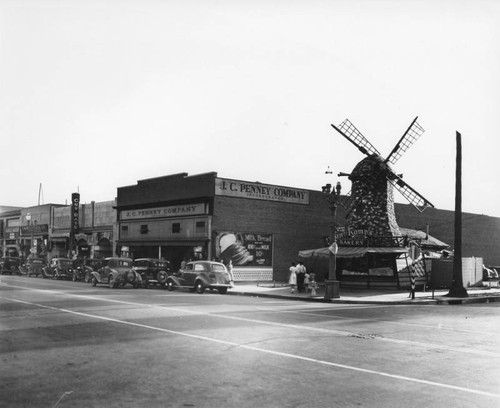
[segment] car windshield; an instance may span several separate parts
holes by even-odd
[[[164,268],[168,268],[169,266],[168,262],[158,262],[157,265],[157,267]]]
[[[64,267],[71,267],[72,265],[72,261],[70,260],[61,260],[59,261],[61,266]]]
[[[127,260],[117,260],[115,263],[116,266],[127,266],[125,267],[131,266],[131,262]]]

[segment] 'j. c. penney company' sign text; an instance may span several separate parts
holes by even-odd
[[[206,210],[204,202],[192,204],[162,207],[133,210],[127,210],[121,211],[120,216],[121,220],[137,219],[154,218],[175,217],[196,215],[205,214]]]
[[[288,203],[305,204],[309,204],[309,191],[286,187],[269,185],[258,183],[254,183],[225,179],[216,178],[215,194],[229,196],[253,199],[287,202]]]

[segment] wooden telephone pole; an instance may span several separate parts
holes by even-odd
[[[456,131],[456,141],[457,145],[456,160],[456,180],[455,203],[455,224],[454,241],[453,276],[450,290],[447,296],[454,297],[468,297],[468,294],[463,285],[462,264],[462,187],[462,176],[461,172],[462,162],[462,157],[461,134]]]

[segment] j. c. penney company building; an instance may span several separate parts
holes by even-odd
[[[273,280],[280,271],[285,275],[291,261],[297,260],[298,248],[306,248],[312,245],[323,245],[322,238],[328,231],[328,210],[321,193],[301,189],[221,178],[215,173],[188,176],[185,173],[138,181],[137,185],[118,188],[116,204],[118,223],[118,252],[133,257],[163,257],[170,260],[175,268],[185,259],[217,259],[225,262],[232,261],[236,280]],[[318,210],[322,213],[318,219]]]

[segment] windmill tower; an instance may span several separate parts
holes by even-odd
[[[385,242],[385,246],[396,246],[397,238],[402,236],[397,223],[394,210],[394,197],[393,192],[395,187],[420,213],[429,206],[434,207],[430,202],[403,180],[401,175],[396,174],[392,167],[397,161],[421,135],[425,131],[417,122],[416,117],[385,160],[379,152],[358,130],[347,118],[338,127],[332,124],[333,128],[361,151],[366,157],[358,163],[350,174],[340,173],[348,176],[352,183],[351,191],[342,205],[346,208],[346,214],[347,225],[350,230],[365,231],[367,236],[376,238],[381,242]]]

